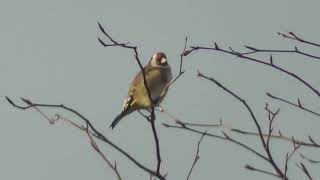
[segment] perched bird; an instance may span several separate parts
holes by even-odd
[[[146,79],[147,85],[150,92],[151,97],[154,103],[153,106],[158,106],[162,101],[166,95],[168,89],[167,87],[170,82],[172,78],[172,74],[171,69],[167,61],[166,55],[162,51],[154,54],[148,64],[144,68]],[[113,129],[122,118],[136,110],[152,108],[151,107],[152,104],[149,98],[147,90],[144,83],[143,73],[141,70],[135,77],[131,83],[129,89],[128,94],[124,101],[121,113],[116,117],[110,126]]]

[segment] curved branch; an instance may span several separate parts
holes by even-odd
[[[201,50],[214,51],[222,52],[228,54],[239,57],[243,59],[257,63],[262,64],[277,70],[287,74],[292,77],[296,79],[302,83],[307,87],[314,93],[319,97],[320,97],[320,92],[309,83],[303,79],[299,76],[273,63],[272,56],[270,56],[270,62],[266,62],[262,60],[256,59],[258,58],[254,58],[244,55],[243,55],[239,52],[235,51],[231,48],[228,49],[230,50],[222,49],[216,44],[215,43],[215,47],[209,47],[197,46],[193,46],[189,47],[192,48],[186,51],[189,52],[185,54],[187,55],[193,52]]]
[[[243,46],[245,47],[250,50],[251,50],[250,52],[240,53],[243,55],[247,55],[251,54],[267,52],[270,53],[294,53],[309,57],[313,59],[320,60],[320,57],[318,56],[313,55],[302,51],[298,49],[298,47],[294,46],[296,47],[292,50],[285,50],[269,49],[259,49],[254,47],[248,46]]]
[[[183,62],[183,58],[186,51],[187,41],[188,40],[186,36],[185,41],[184,48],[182,53],[180,55],[180,59],[179,74],[174,78],[173,79],[168,85],[167,84],[166,91],[179,77],[180,79],[180,76],[184,74],[184,72],[186,71],[182,70]]]
[[[318,113],[309,109],[304,107],[301,103],[300,99],[298,99],[298,103],[294,103],[282,98],[278,97],[275,96],[270,93],[266,93],[267,96],[273,99],[281,101],[291,105],[298,108],[310,113],[319,117],[320,117],[320,113]]]
[[[260,158],[266,161],[268,161],[268,158],[247,145],[241,142],[236,140],[225,134],[223,135],[225,136],[214,135],[216,134],[207,133],[206,131],[202,131],[188,127],[188,126],[182,124],[176,125],[172,125],[164,123],[163,122],[164,127],[177,129],[189,131],[194,133],[199,134],[201,135],[205,133],[205,137],[206,136],[219,139],[221,140],[225,140],[236,144],[242,147],[256,155]]]
[[[139,66],[141,71],[142,71],[143,75],[144,85],[147,91],[148,95],[149,98],[152,104],[154,104],[154,101],[151,96],[150,90],[147,84],[146,77],[146,75],[143,67],[138,55],[137,46],[135,46],[127,45],[130,43],[120,43],[114,40],[105,30],[99,22],[98,23],[99,27],[101,31],[112,43],[110,44],[105,43],[104,41],[99,38],[98,39],[99,42],[105,47],[109,47],[111,46],[116,47],[120,47],[128,49],[130,49],[133,51],[135,59]]]
[[[166,178],[160,174],[150,169],[143,165],[135,159],[127,152],[125,151],[110,140],[96,129],[89,120],[77,111],[73,109],[62,104],[57,104],[59,105],[53,104],[44,104],[34,103],[27,99],[23,98],[20,98],[28,105],[26,106],[21,106],[14,103],[11,99],[6,96],[7,101],[13,106],[20,109],[25,110],[35,107],[43,107],[56,108],[63,109],[72,113],[78,116],[82,120],[85,122],[95,135],[95,137],[108,144],[119,152],[126,157],[138,167],[141,169],[158,178],[161,180],[165,180]]]
[[[254,171],[264,174],[273,176],[278,178],[282,178],[280,176],[271,172],[264,170],[259,169],[247,164],[246,166],[245,164],[245,167],[247,170]]]
[[[320,47],[320,44],[319,43],[315,43],[310,41],[308,41],[300,37],[299,37],[294,33],[293,32],[283,33],[278,32],[278,35],[282,36],[282,37],[290,39],[306,44],[312,45],[318,47]]]
[[[159,140],[155,126],[154,122],[155,120],[154,104],[155,104],[154,100],[153,100],[151,95],[150,90],[147,84],[146,75],[145,71],[138,56],[137,46],[131,46],[127,44],[129,43],[120,43],[114,40],[105,30],[99,22],[98,23],[99,27],[102,33],[107,36],[107,38],[113,43],[109,44],[108,44],[103,41],[99,38],[98,39],[101,44],[105,47],[112,46],[116,46],[133,50],[134,54],[134,56],[143,74],[143,77],[144,85],[147,91],[147,93],[151,103],[151,110],[150,114],[151,118],[150,120],[156,146],[157,165],[156,172],[159,176],[160,174],[160,170],[161,160],[160,151]],[[181,71],[179,75],[176,79],[182,74]],[[182,65],[183,64],[179,65],[182,66]],[[167,88],[169,87],[168,85]]]
[[[267,143],[264,139],[262,131],[260,126],[253,112],[250,107],[246,102],[245,100],[241,98],[223,85],[212,77],[210,78],[206,76],[199,72],[198,71],[198,76],[201,77],[202,77],[213,82],[218,86],[231,95],[239,101],[245,106],[248,111],[258,130],[259,136],[264,149],[267,154],[268,158],[268,162],[269,162],[280,177],[284,179],[287,179],[284,174],[275,162],[270,151],[268,144],[268,140],[267,139]],[[269,135],[271,131],[269,129]],[[270,137],[270,135],[267,136]]]
[[[191,174],[194,168],[200,157],[199,154],[200,149],[200,145],[206,133],[205,131],[204,133],[201,137],[199,141],[197,143],[197,148],[196,153],[194,159],[194,160],[188,174],[187,179],[188,180],[189,180]]]

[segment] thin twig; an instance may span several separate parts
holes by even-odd
[[[205,131],[198,142],[197,143],[197,148],[196,153],[194,159],[194,160],[188,174],[187,179],[188,180],[189,180],[191,174],[194,168],[194,167],[198,161],[200,157],[199,154],[200,149],[200,145],[206,133],[206,131]]]
[[[300,140],[295,140],[296,144],[299,145],[311,147],[320,148],[320,145],[312,143],[310,143]],[[231,131],[234,132],[246,135],[258,136],[259,134],[255,132],[246,131],[238,129],[232,128]],[[290,142],[292,142],[292,138],[287,137],[282,134],[276,135],[272,134],[271,133],[270,138],[273,138],[283,140]],[[263,134],[264,138],[265,137],[269,136],[267,134]]]
[[[154,137],[155,141],[156,149],[157,165],[156,171],[159,175],[160,173],[161,158],[160,151],[159,139],[158,137],[155,125],[155,118],[154,107],[150,110],[152,111],[150,121]]]
[[[290,39],[301,42],[302,43],[303,43],[315,46],[320,47],[320,44],[309,41],[306,40],[300,37],[299,37],[294,33],[293,32],[283,33],[278,32],[278,35],[282,36],[282,37]]]
[[[146,74],[144,69],[139,58],[138,53],[137,46],[131,46],[127,44],[129,43],[119,43],[112,38],[105,30],[100,23],[98,23],[99,27],[103,34],[107,36],[109,38],[108,39],[113,43],[109,45],[121,47],[133,50],[134,54],[134,56],[143,74],[144,85],[147,91],[148,96],[151,103],[151,118],[150,120],[153,133],[156,146],[157,165],[156,172],[159,176],[160,174],[160,170],[161,160],[160,151],[159,140],[154,123],[155,119],[154,105],[155,103],[153,99],[152,98],[149,87],[148,87],[146,78]],[[108,44],[103,42],[100,38],[98,38],[99,42],[105,47],[108,47]]]
[[[280,110],[280,108],[275,112],[271,111],[269,108],[268,103],[266,103],[265,109],[268,113],[269,126],[268,127],[267,142],[266,141],[267,149],[269,152],[270,150],[270,140],[273,130],[273,124],[275,117],[279,114]]]
[[[88,127],[88,125],[86,122],[86,127],[83,126],[76,123],[71,120],[64,117],[58,114],[55,114],[55,118],[51,118],[45,113],[36,106],[31,106],[35,109],[46,119],[47,119],[50,124],[52,125],[56,122],[60,120],[62,120],[67,123],[80,130],[85,132],[89,138],[91,146],[102,158],[115,173],[117,176],[118,180],[120,180],[122,179],[117,169],[116,164],[114,165],[113,166],[109,159],[107,159],[105,155],[101,152],[98,146],[92,137],[92,136],[97,137]],[[21,98],[24,102],[29,103],[27,104],[32,103],[31,101],[23,98]],[[10,103],[10,104],[14,103],[7,97],[6,97],[7,99]],[[19,106],[14,106],[17,107]]]
[[[320,117],[320,113],[318,113],[307,108],[302,105],[300,99],[298,99],[298,103],[295,103],[279,97],[275,96],[270,93],[266,93],[267,96],[273,99],[281,101],[291,105],[295,107],[299,108],[303,110],[319,117]]]
[[[86,132],[89,138],[90,142],[90,143],[93,148],[103,159],[109,166],[110,167],[111,167],[116,174],[118,179],[119,180],[121,180],[122,179],[118,171],[116,163],[114,165],[108,160],[104,154],[105,153],[102,153],[99,147],[93,138],[90,131],[89,132],[88,124],[86,124]]]
[[[280,176],[271,172],[264,170],[259,169],[247,164],[246,166],[245,164],[245,169],[252,171],[256,171],[260,173],[267,174],[265,175],[270,175],[275,177],[280,178]]]
[[[310,158],[307,157],[301,153],[300,152],[300,157],[305,160],[311,163],[315,164],[319,164],[320,162],[319,160],[314,160]]]
[[[184,122],[179,120],[178,122],[177,120],[177,123],[182,124],[189,126],[200,127],[221,127],[224,126],[220,123],[212,124],[206,124],[194,123]]]
[[[308,178],[309,180],[313,180],[313,179],[305,165],[302,163],[300,163],[300,167],[297,163],[297,165],[304,173]]]
[[[266,53],[264,52],[271,53],[294,53],[309,57],[312,59],[310,60],[319,60],[320,58],[319,56],[316,56],[302,51],[297,48],[299,47],[294,47],[294,49],[292,50],[285,50],[269,49],[259,49],[254,47],[248,46],[243,46],[250,50],[252,51],[241,53],[242,55],[246,55],[260,53]]]
[[[298,144],[297,146],[296,140],[295,142],[294,138],[292,138],[293,150],[292,149],[291,153],[287,153],[285,159],[285,166],[284,175],[286,176],[283,176],[287,178],[288,166],[288,164],[290,160],[295,153],[301,146],[301,144]]]
[[[98,39],[99,42],[105,47],[113,46],[118,47],[127,48],[125,49],[130,49],[133,51],[135,59],[138,64],[143,75],[144,85],[147,91],[149,99],[150,99],[152,105],[154,104],[154,100],[152,99],[151,94],[149,88],[147,84],[146,78],[146,74],[143,67],[138,55],[138,53],[137,46],[127,45],[130,43],[120,43],[113,39],[105,30],[102,25],[98,22],[99,27],[101,31],[112,43],[110,44],[105,43],[104,41],[99,38]]]
[[[242,59],[246,59],[246,60],[261,64],[265,65],[272,68],[280,71],[296,79],[302,83],[307,87],[314,93],[319,97],[320,97],[320,92],[309,83],[296,74],[289,71],[273,63],[272,58],[270,58],[270,62],[266,62],[262,60],[244,55],[243,55],[239,52],[233,50],[232,48],[228,50],[224,49],[221,49],[221,48],[217,46],[213,47],[195,46],[191,46],[189,50],[187,50],[188,54],[189,54],[193,52],[201,50],[212,51],[216,51],[221,52],[235,56],[239,57]]]
[[[187,43],[188,39],[186,36],[185,41],[184,48],[181,54],[180,55],[180,59],[179,74],[174,78],[173,79],[170,83],[169,82],[166,88],[166,91],[179,77],[180,79],[181,74],[182,76],[185,71],[181,68],[183,68],[183,57],[186,55],[184,55],[186,51]]]
[[[266,161],[268,161],[268,158],[262,154],[258,152],[252,148],[245,144],[232,138],[229,136],[225,136],[227,134],[224,134],[224,136],[216,135],[208,132],[204,135],[206,136],[219,139],[221,140],[225,140],[231,142],[240,146],[251,152],[256,155],[260,158]],[[205,131],[201,131],[196,129],[191,128],[187,126],[181,125],[183,124],[178,125],[174,125],[163,123],[163,126],[169,128],[184,130],[189,131],[194,133],[199,134],[201,135],[205,133]]]
[[[206,79],[209,80],[214,83],[225,91],[231,95],[239,101],[245,106],[248,111],[258,130],[259,136],[264,149],[268,156],[268,161],[270,164],[281,178],[285,178],[286,179],[283,172],[281,170],[276,163],[273,158],[270,150],[263,136],[263,134],[260,126],[253,112],[250,107],[246,102],[245,100],[241,98],[233,92],[227,88],[219,82],[213,78],[212,77],[210,78],[199,72],[198,71],[198,76]]]
[[[126,157],[138,167],[143,170],[155,176],[161,180],[167,179],[163,176],[143,165],[135,159],[127,152],[125,151],[110,140],[95,128],[89,120],[77,111],[73,109],[62,104],[57,104],[59,105],[53,104],[44,104],[34,103],[29,100],[23,101],[28,104],[26,105],[28,106],[21,106],[14,103],[10,98],[6,97],[6,98],[11,105],[15,107],[20,109],[25,110],[35,107],[40,107],[57,108],[65,110],[70,112],[76,115],[87,124],[88,124],[88,126],[93,132],[97,138],[104,142],[108,144],[119,152]]]
[[[175,122],[182,125],[183,126],[197,127],[204,128],[220,128],[224,129],[224,127],[227,127],[227,130],[231,131],[231,132],[240,134],[244,135],[253,136],[259,136],[259,133],[245,130],[240,129],[236,128],[232,128],[232,126],[227,126],[223,124],[221,118],[220,118],[219,122],[210,124],[208,123],[200,124],[202,123],[191,123],[179,120],[180,119],[176,117],[170,113],[163,109],[159,110],[159,111],[166,114],[171,119]],[[283,135],[279,130],[279,134],[270,134],[270,138],[282,140],[286,141],[290,143],[292,142],[292,137],[287,136]],[[298,145],[309,147],[320,148],[320,144],[312,142],[311,143],[301,140],[299,140],[295,139],[295,143]],[[267,134],[263,134],[263,137],[268,137],[269,135]]]

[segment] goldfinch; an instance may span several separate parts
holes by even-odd
[[[167,61],[166,55],[162,51],[154,54],[148,64],[144,68],[146,79],[147,85],[150,91],[151,98],[154,102],[153,106],[158,106],[162,101],[166,95],[168,89],[167,87],[170,82],[172,78],[172,74],[171,69]],[[151,108],[151,102],[144,84],[143,72],[141,70],[135,77],[131,83],[129,89],[128,94],[124,101],[121,113],[116,117],[110,126],[113,129],[123,117],[131,113],[136,110],[145,109]]]

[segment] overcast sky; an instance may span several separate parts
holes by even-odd
[[[309,52],[317,54],[319,50],[279,37],[276,32],[292,31],[307,39],[320,42],[320,26],[318,22],[320,1],[278,0],[261,1],[251,0],[155,1],[146,0],[130,1],[96,0],[92,1],[78,0],[49,0],[9,1],[1,0],[0,13],[1,24],[0,33],[0,115],[1,119],[0,134],[0,179],[39,179],[54,180],[59,179],[96,180],[115,179],[115,175],[92,149],[85,134],[63,123],[52,126],[34,110],[22,111],[15,109],[6,102],[4,97],[8,96],[20,103],[19,97],[24,97],[40,103],[64,104],[77,110],[90,119],[98,129],[144,164],[152,167],[156,166],[153,136],[149,124],[137,113],[128,116],[112,131],[109,126],[115,116],[119,113],[130,82],[139,69],[130,51],[118,48],[104,48],[97,42],[97,37],[103,37],[97,26],[98,20],[115,39],[137,45],[143,65],[148,62],[153,53],[162,51],[166,53],[174,74],[178,74],[179,56],[183,48],[185,36],[189,36],[189,45],[201,45],[208,46],[216,42],[223,47],[231,46],[238,50],[244,50],[243,45],[275,49],[291,49],[296,45]],[[228,127],[256,130],[248,113],[240,103],[210,82],[196,77],[197,70],[216,78],[248,101],[266,132],[267,117],[263,107],[267,101],[272,109],[282,108],[279,117],[275,123],[275,129],[280,130],[287,135],[306,140],[309,134],[319,140],[319,118],[293,108],[288,105],[270,100],[265,95],[266,91],[294,101],[299,96],[306,105],[316,110],[320,108],[319,99],[310,90],[294,79],[282,73],[261,65],[239,60],[235,57],[213,52],[199,52],[185,58],[184,68],[186,72],[171,88],[162,106],[175,116],[184,121],[196,123],[216,123],[221,117]],[[271,167],[239,146],[217,139],[205,138],[200,148],[200,159],[190,179],[256,179],[267,180],[273,177],[247,171],[243,167],[247,164],[271,171]],[[161,123],[173,123],[166,115],[157,113],[157,127],[160,139],[162,160],[162,173],[168,173],[168,179],[185,179],[193,160],[199,135],[163,127]],[[298,55],[274,55],[274,62],[298,74],[309,82],[316,88],[320,89],[319,70],[319,62]],[[116,162],[123,179],[148,179],[149,175],[137,168],[123,156],[105,144],[101,147],[109,159]],[[284,167],[285,154],[292,149],[292,144],[274,140],[271,145],[276,161]],[[301,162],[301,158],[294,158],[288,173],[295,179],[306,179],[293,163]],[[261,151],[261,145],[256,138],[242,137],[232,133],[233,137],[247,143]],[[49,116],[59,113],[71,119],[77,120],[74,115],[55,109],[47,109]],[[319,166],[306,163],[314,177],[320,177]],[[303,149],[307,155],[319,160],[319,153],[314,149]],[[209,129],[211,133],[220,134],[228,129]],[[268,59],[269,54],[257,56]]]

